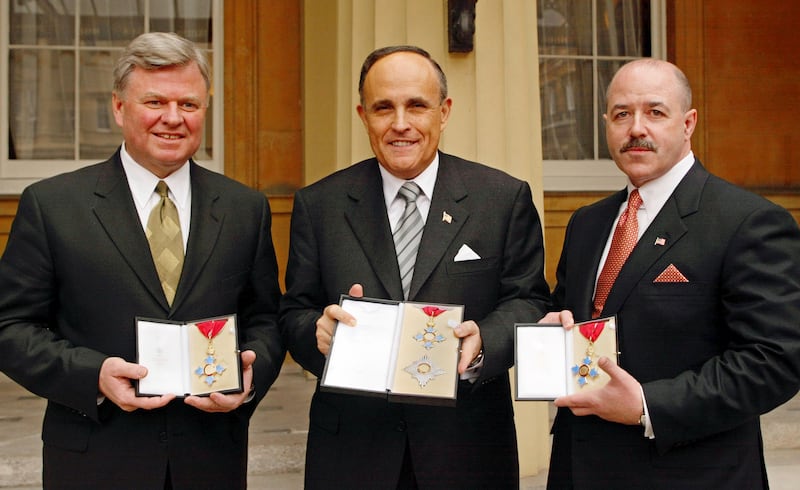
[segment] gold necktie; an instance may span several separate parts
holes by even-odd
[[[164,293],[169,304],[172,305],[182,269],[184,257],[184,250],[179,217],[176,206],[168,196],[168,185],[163,181],[159,181],[156,187],[156,191],[161,197],[160,201],[151,212],[147,225],[146,233],[150,246],[151,252]]]

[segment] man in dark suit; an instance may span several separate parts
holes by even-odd
[[[293,358],[318,377],[322,373],[335,321],[351,322],[354,318],[337,305],[342,293],[398,300],[405,298],[392,232],[397,229],[404,206],[397,189],[412,180],[422,189],[416,204],[426,218],[408,292],[407,300],[465,305],[464,322],[453,331],[463,340],[456,408],[391,403],[385,399],[317,391],[312,399],[306,461],[306,488],[516,488],[519,484],[518,459],[508,372],[513,362],[513,324],[543,315],[549,292],[544,278],[541,227],[528,184],[494,169],[437,151],[440,137],[452,108],[444,74],[427,52],[413,46],[381,48],[369,55],[362,66],[358,112],[366,128],[376,157],[356,164],[298,192],[294,200],[286,294],[281,304],[281,327]]]
[[[599,364],[612,378],[605,387],[560,398],[554,403],[560,407],[552,430],[554,437],[548,488],[750,489],[767,488],[759,416],[794,396],[800,384],[800,230],[790,214],[778,206],[709,174],[691,152],[690,139],[697,121],[688,80],[678,68],[665,61],[646,59],[628,63],[618,71],[607,90],[606,135],[612,157],[629,179],[628,188],[575,212],[568,226],[553,296],[557,312],[548,314],[544,321],[560,320],[566,325],[595,316],[616,315],[620,366],[603,357]],[[603,304],[600,283],[613,254],[615,221],[624,215],[629,194],[638,194],[644,203],[629,215],[638,219],[637,242],[622,266]]]
[[[175,34],[149,33],[134,39],[120,58],[114,72],[113,113],[124,134],[124,144],[108,161],[33,184],[23,192],[5,253],[0,261],[0,370],[48,402],[42,430],[44,488],[113,488],[117,489],[244,488],[246,484],[248,418],[279,373],[284,353],[276,318],[280,294],[268,202],[263,195],[202,167],[191,160],[201,141],[203,123],[209,100],[209,66],[201,50]],[[181,321],[237,314],[244,392],[175,399],[174,393],[155,397],[137,397],[131,381],[146,377],[147,369],[137,363],[135,317]],[[170,200],[178,211],[185,257],[176,288],[164,287],[145,233],[150,212],[162,199],[153,191],[160,180],[168,184]]]

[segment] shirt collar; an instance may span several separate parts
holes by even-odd
[[[152,197],[158,180],[163,180],[167,183],[174,202],[179,209],[183,210],[187,208],[190,192],[190,165],[185,164],[164,179],[160,179],[155,175],[140,165],[131,157],[123,142],[120,154],[122,163],[134,201],[138,209],[143,209]]]
[[[400,188],[406,181],[414,181],[420,188],[425,197],[430,200],[432,196],[438,172],[439,160],[439,153],[437,151],[433,160],[423,172],[416,177],[408,180],[398,178],[387,171],[383,166],[379,164],[379,168],[382,179],[384,194],[387,210],[395,199]]]

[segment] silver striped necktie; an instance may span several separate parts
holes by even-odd
[[[404,212],[393,235],[402,285],[404,295],[404,299],[408,299],[411,282],[418,249],[424,225],[422,217],[415,203],[421,192],[419,186],[413,182],[405,182],[397,194],[406,201]]]

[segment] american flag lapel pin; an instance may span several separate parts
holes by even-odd
[[[450,215],[445,211],[443,211],[442,220],[444,222],[448,223],[448,224],[452,222],[452,216]]]
[[[664,246],[666,243],[666,239],[662,237],[657,237],[655,240],[654,245],[660,246]]]

